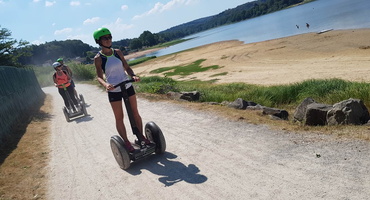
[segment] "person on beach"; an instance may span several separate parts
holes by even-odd
[[[67,72],[69,75],[71,79],[71,84],[74,90],[74,95],[76,99],[80,99],[78,97],[78,94],[75,88],[75,86],[72,76],[73,78],[72,74],[73,75],[72,71],[68,66],[64,64],[63,58],[58,58],[57,61],[58,62],[62,65],[62,70]]]
[[[122,138],[128,151],[132,152],[134,149],[127,137],[126,129],[124,123],[124,114],[122,102],[123,98],[120,87],[114,88],[115,85],[129,79],[129,76],[136,81],[140,81],[140,78],[134,74],[133,70],[128,65],[121,50],[111,48],[112,44],[112,35],[108,28],[99,28],[92,34],[95,41],[101,48],[94,58],[94,64],[96,68],[97,78],[98,82],[108,91],[108,98],[115,116],[116,128],[119,134]],[[151,142],[144,137],[143,132],[142,120],[137,107],[136,93],[131,83],[127,83],[126,87],[133,113],[134,118],[140,133],[139,139],[147,144]],[[104,73],[106,78],[104,80]]]
[[[74,90],[72,85],[71,84],[71,78],[66,70],[62,70],[62,64],[61,64],[58,62],[54,62],[52,65],[56,72],[53,75],[53,80],[56,87],[58,87],[58,91],[59,93],[62,97],[64,101],[65,106],[68,108],[72,107],[72,111],[76,111],[76,107],[78,104],[78,103],[74,95]],[[68,93],[74,105],[70,105],[67,95],[64,89],[65,86],[66,88]]]

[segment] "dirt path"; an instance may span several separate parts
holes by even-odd
[[[163,131],[167,142],[166,154],[154,155],[144,160],[134,163],[126,172],[120,169],[111,152],[109,140],[112,135],[116,134],[113,115],[105,93],[95,86],[78,84],[77,89],[85,98],[90,116],[67,123],[62,112],[62,99],[53,87],[44,88],[45,92],[53,96],[54,109],[51,127],[52,131],[51,144],[51,161],[49,165],[49,191],[46,199],[245,199],[367,199],[370,195],[370,143],[356,140],[339,140],[327,135],[290,133],[273,131],[265,126],[225,120],[210,113],[191,111],[181,106],[165,102],[150,102],[144,99],[139,99],[139,106],[144,122],[155,121]],[[129,135],[132,141],[134,135]]]

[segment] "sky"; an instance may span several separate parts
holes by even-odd
[[[224,0],[76,0],[72,1],[68,0],[0,0],[0,28],[7,28],[11,33],[11,38],[18,41],[23,40],[36,45],[52,41],[63,41],[69,39],[77,39],[94,47],[98,47],[93,38],[93,32],[101,27],[107,27],[111,32],[113,37],[113,41],[118,41],[126,38],[130,39],[139,37],[144,31],[149,31],[153,33],[157,33],[172,27],[197,19],[217,14],[226,10],[251,1],[253,0],[232,0],[228,1]]]

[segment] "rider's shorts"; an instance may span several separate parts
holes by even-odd
[[[108,92],[108,94],[109,102],[122,101],[123,97],[122,92]],[[127,90],[128,95],[129,97],[134,95],[136,94],[134,89],[133,86],[130,86]]]

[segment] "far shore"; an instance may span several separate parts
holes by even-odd
[[[319,34],[317,33],[309,33],[266,41],[248,44],[236,40],[219,42],[199,47],[192,50],[159,57],[134,67],[135,73],[141,76],[164,75],[162,74],[151,74],[150,71],[164,67],[186,65],[200,59],[206,59],[202,66],[220,65],[219,69],[194,74],[184,77],[171,77],[178,80],[207,80],[218,79],[217,83],[222,83],[241,82],[260,85],[269,85],[288,84],[300,82],[310,79],[326,79],[337,78],[350,81],[365,82],[370,83],[370,29],[357,29],[353,30],[334,30]],[[127,59],[144,55],[160,49],[152,49],[126,56]],[[215,76],[216,74],[226,74],[226,75]]]
[[[144,56],[151,53],[162,49],[163,48],[155,48],[153,49],[149,49],[145,50],[132,53],[129,54],[124,56],[126,60],[127,60],[139,57]]]

